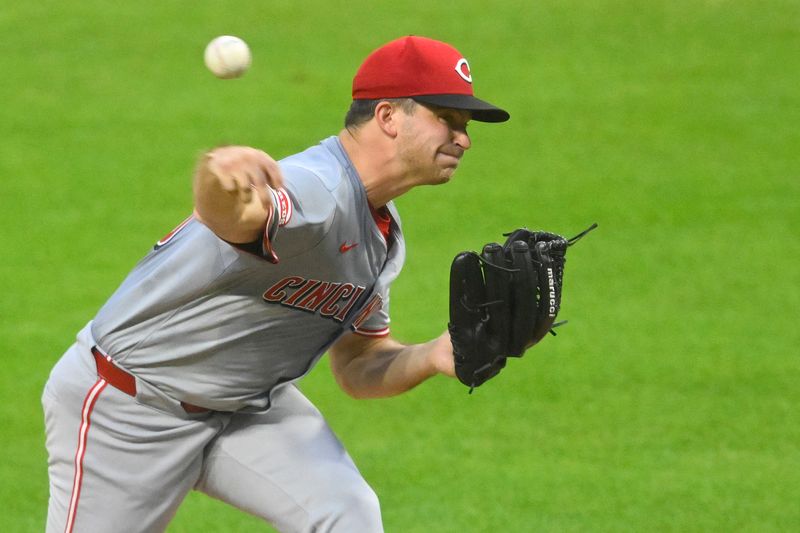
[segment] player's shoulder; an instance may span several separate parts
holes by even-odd
[[[328,145],[334,140],[330,138],[317,145],[297,154],[283,159],[279,162],[284,178],[284,186],[281,194],[285,193],[287,207],[281,206],[280,225],[275,241],[275,250],[281,258],[294,256],[317,245],[329,232],[337,220],[341,223],[343,214],[351,211],[356,197],[346,170],[341,161]]]
[[[346,177],[341,161],[331,149],[331,145],[336,145],[335,137],[331,137],[303,151],[280,160],[280,165],[286,179],[300,186],[321,187],[330,192],[339,188],[343,183]]]
[[[315,147],[280,161],[281,170],[284,176],[284,190],[288,195],[294,212],[302,215],[306,222],[320,221],[330,217],[336,209],[337,203],[335,192],[342,183],[341,169],[326,159]]]

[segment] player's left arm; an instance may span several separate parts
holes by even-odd
[[[342,389],[353,398],[375,398],[391,396],[405,392],[434,375],[443,374],[451,377],[455,375],[452,350],[449,334],[445,332],[440,336],[426,343],[407,345],[400,343],[389,336],[381,337],[371,337],[350,333],[341,338],[329,351],[333,373]]]

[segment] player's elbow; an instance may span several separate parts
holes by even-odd
[[[367,399],[391,396],[398,393],[390,385],[391,380],[387,380],[387,369],[393,358],[395,351],[395,343],[387,337],[375,338],[352,334],[344,337],[334,345],[330,351],[331,365],[332,372],[340,388],[351,397],[357,399]]]
[[[372,396],[368,395],[362,390],[358,388],[347,385],[340,381],[339,384],[340,388],[350,397],[357,400],[360,400],[372,398]]]

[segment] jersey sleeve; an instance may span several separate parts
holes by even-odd
[[[332,193],[315,173],[305,168],[292,165],[281,166],[285,177],[285,184],[283,188],[270,190],[274,207],[269,214],[264,232],[259,242],[239,247],[247,251],[254,252],[271,262],[276,263],[282,258],[294,257],[316,246],[325,236],[332,226],[336,210],[336,202]]]
[[[370,337],[383,337],[389,335],[390,331],[389,300],[389,292],[388,289],[384,292],[376,292],[361,312],[362,316],[356,318],[352,326],[353,332],[359,335]]]

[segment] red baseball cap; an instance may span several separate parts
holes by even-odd
[[[450,45],[440,41],[417,36],[408,36],[390,42],[373,51],[362,63],[353,80],[352,95],[354,99],[408,98],[442,107],[472,111],[473,120],[485,122],[504,122],[510,118],[509,113],[487,102],[474,97],[470,67],[467,61],[460,52]]]

